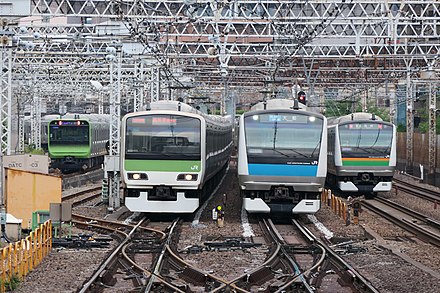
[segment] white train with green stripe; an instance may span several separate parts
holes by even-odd
[[[121,156],[121,168],[124,191],[125,204],[129,211],[155,213],[193,213],[218,184],[227,166],[232,148],[232,118],[205,114],[184,103],[176,101],[157,101],[150,104],[147,110],[127,114],[122,121]]]
[[[347,193],[347,195],[364,195],[367,197],[373,197],[379,192],[386,192],[391,190],[393,176],[396,165],[396,127],[391,123],[383,121],[381,118],[370,113],[363,113],[359,112],[335,118],[328,118],[328,164],[327,185],[338,192]]]

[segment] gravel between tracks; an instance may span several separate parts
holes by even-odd
[[[348,249],[343,257],[363,274],[381,292],[440,292],[440,280],[430,275],[426,270],[431,269],[436,273],[440,274],[440,250],[434,246],[420,242],[401,229],[366,211],[361,213],[359,225],[352,224],[348,226],[327,207],[323,206],[321,210],[316,214],[316,218],[334,234],[332,239],[341,241],[353,238],[352,250]],[[76,292],[91,274],[101,260],[107,256],[107,252],[101,249],[83,250],[58,250],[54,249],[35,270],[28,275],[15,292],[25,293],[36,292]],[[195,227],[188,223],[183,226],[179,244],[179,249],[198,244],[202,245],[207,238],[214,238],[221,239],[226,236],[242,237],[243,230],[241,223],[241,201],[237,193],[238,189],[235,169],[231,168],[222,185],[214,197],[210,199],[207,210],[201,215],[199,224]],[[199,254],[181,254],[186,260],[219,276],[229,279],[262,263],[267,252],[267,247],[263,246],[246,250],[207,252]],[[218,228],[211,218],[210,209],[222,202],[220,195],[224,193],[228,194],[228,204],[226,208],[225,224],[224,228]],[[423,212],[433,208],[431,204],[411,199],[414,197],[403,194],[396,195],[392,192],[386,197],[404,202],[409,207],[419,206]],[[91,213],[96,216],[106,216],[106,207],[91,208],[84,207],[80,210],[86,214]],[[418,262],[417,266],[406,261],[392,252],[393,250]],[[251,224],[255,235],[254,240],[260,236],[259,226]],[[372,237],[365,231],[369,229],[378,234],[381,239],[377,240]],[[308,227],[318,235],[324,236],[311,222]],[[432,209],[432,217],[437,218],[440,214]],[[425,270],[418,269],[424,266]],[[421,183],[412,182],[416,185]],[[355,251],[362,248],[360,252]]]

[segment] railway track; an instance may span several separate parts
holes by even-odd
[[[291,225],[276,225],[270,220],[262,220],[260,224],[267,242],[272,243],[272,248],[265,262],[259,267],[230,281],[230,283],[252,292],[256,290],[263,290],[263,292],[379,292],[363,276],[358,273],[346,262],[341,258],[328,246],[317,238],[299,221],[293,220]],[[220,287],[211,292],[222,292]],[[280,228],[284,228],[285,232],[280,232]],[[333,279],[329,274],[337,276]]]
[[[362,206],[386,219],[407,231],[415,235],[420,239],[424,241],[432,244],[440,248],[440,224],[439,222],[424,215],[401,205],[389,200],[379,197],[374,200],[362,201]]]
[[[396,190],[396,192],[401,191],[403,191],[407,193],[418,197],[429,201],[435,203],[440,203],[440,193],[420,186],[415,187],[412,183],[407,182],[394,178],[393,181],[393,186]]]
[[[76,215],[74,215],[74,223],[78,227],[96,230],[109,233],[120,242],[113,248],[110,255],[99,266],[87,282],[85,282],[79,292],[91,292],[105,288],[110,288],[116,285],[115,289],[123,287],[132,289],[149,288],[146,293],[152,288],[152,278],[163,287],[169,288],[171,290],[161,292],[184,292],[165,280],[156,275],[152,269],[147,269],[141,264],[137,263],[133,256],[137,253],[147,253],[155,254],[159,248],[172,233],[166,234],[167,233],[145,226],[150,223],[150,220],[143,218],[135,225],[116,222]],[[125,273],[122,278],[119,269]]]

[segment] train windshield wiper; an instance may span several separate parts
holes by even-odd
[[[307,155],[296,150],[292,148],[290,149],[286,149],[295,153],[296,153],[296,154],[301,156],[305,158],[309,158],[309,156],[307,156]]]
[[[193,157],[195,155],[199,155],[197,154],[188,154],[180,152],[167,152],[162,154],[169,156],[173,155],[177,155],[185,157]]]
[[[149,151],[148,154],[153,154],[159,156],[163,156],[161,155],[169,157],[170,155],[167,153],[166,153],[159,151]]]
[[[374,149],[370,147],[363,147],[357,146],[356,149],[364,151],[366,153],[370,154],[374,153]],[[373,151],[370,151],[371,150]]]
[[[318,148],[318,145],[319,147],[321,142],[320,139],[317,143],[310,156],[310,158],[312,158],[315,152]]]
[[[385,154],[386,154],[390,151],[390,147],[389,146],[387,147],[381,148],[383,147],[377,147],[371,146],[366,148],[369,149],[376,153]]]
[[[274,148],[271,149],[271,150],[282,155],[286,157],[291,157],[287,154],[285,154],[285,153],[278,150]]]

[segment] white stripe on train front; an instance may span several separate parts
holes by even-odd
[[[137,212],[177,213],[179,212],[186,213],[193,213],[199,206],[199,198],[185,198],[184,192],[177,192],[177,201],[171,201],[149,200],[148,201],[147,192],[140,192],[140,196],[136,198],[137,197],[125,197],[125,204],[130,211]]]
[[[320,207],[320,200],[303,199],[297,204],[296,204],[292,210],[292,214],[313,214],[319,211]],[[243,205],[246,211],[250,213],[270,213],[270,207],[260,198],[243,198]]]

